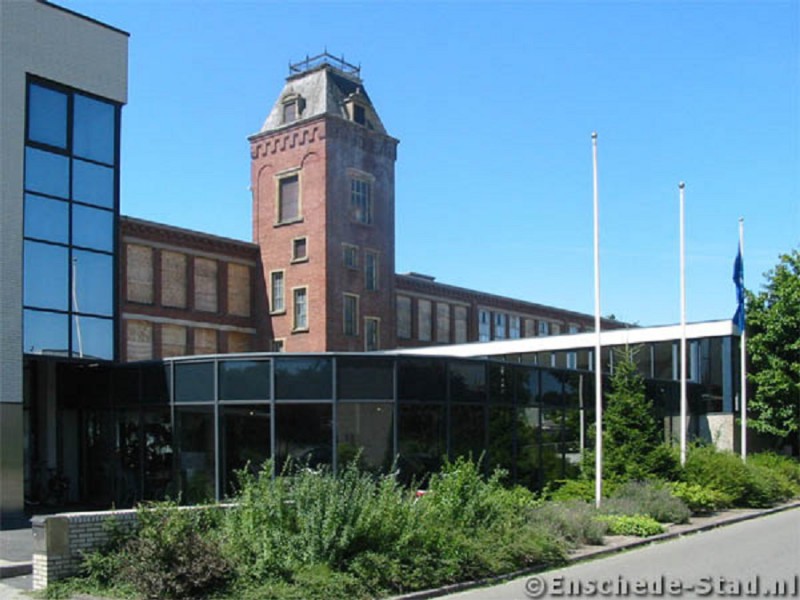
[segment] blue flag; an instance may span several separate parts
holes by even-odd
[[[734,264],[733,275],[733,281],[736,287],[737,307],[733,320],[741,332],[745,330],[745,301],[744,278],[744,273],[743,260],[741,250],[741,246],[739,246]]]

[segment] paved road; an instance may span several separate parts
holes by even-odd
[[[597,560],[541,574],[537,577],[522,578],[500,585],[447,596],[450,600],[528,600],[535,598],[621,597],[676,598],[786,597],[800,598],[800,508],[787,511]],[[635,585],[648,586],[638,593]],[[783,584],[787,587],[783,590],[771,586]],[[600,585],[600,591],[592,587],[594,582]],[[526,594],[526,582],[530,590]]]

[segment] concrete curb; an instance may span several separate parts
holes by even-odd
[[[566,565],[559,565],[562,567],[612,555],[628,550],[650,545],[726,526],[793,509],[800,508],[800,501],[793,501],[789,503],[766,509],[756,509],[745,514],[737,514],[722,518],[716,521],[694,525],[679,526],[673,525],[674,530],[646,538],[640,538],[629,540],[614,546],[603,546],[593,550],[567,557]],[[463,582],[392,597],[387,600],[423,600],[440,597],[477,588],[500,584],[510,580],[525,576],[543,572],[547,567],[534,567],[485,579]]]

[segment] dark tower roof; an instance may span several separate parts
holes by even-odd
[[[361,69],[325,53],[290,66],[290,73],[282,90],[259,133],[271,132],[295,123],[311,119],[324,114],[358,122],[375,131],[387,134],[363,85],[360,75]]]

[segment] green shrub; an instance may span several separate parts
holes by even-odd
[[[579,500],[560,502],[549,502],[536,509],[532,516],[532,520],[539,528],[548,533],[563,544],[566,549],[574,548],[583,544],[602,544],[606,528],[602,523],[596,519],[597,514],[593,505]]]
[[[672,494],[683,501],[693,513],[700,514],[712,512],[719,510],[732,505],[732,498],[724,493],[714,489],[697,484],[691,484],[680,481],[678,482],[671,482],[669,485]]]
[[[641,515],[605,515],[597,518],[608,526],[608,532],[613,535],[628,535],[640,537],[647,537],[660,534],[664,532],[663,526],[657,521],[649,516]]]
[[[560,502],[572,500],[581,500],[587,502],[595,502],[595,483],[594,479],[582,479],[575,479],[559,480],[548,484],[543,493],[544,497],[549,500]],[[615,487],[614,481],[603,481],[602,493],[604,497],[608,497]]]
[[[791,457],[769,452],[751,454],[747,458],[747,464],[767,468],[774,473],[785,479],[788,486],[792,491],[792,496],[796,496],[800,495],[800,462]]]
[[[720,451],[711,446],[699,446],[691,449],[684,467],[682,478],[686,483],[698,485],[718,491],[730,498],[733,506],[742,507],[766,507],[792,497],[795,489],[790,479],[778,467],[769,464],[772,458],[759,459],[751,457],[745,464],[739,456],[727,451]]]
[[[609,499],[602,503],[601,508],[602,512],[609,514],[626,515],[646,515],[662,523],[687,523],[692,512],[683,501],[672,495],[671,490],[664,484],[660,482],[627,482],[616,488]]]
[[[206,509],[182,509],[171,503],[164,503],[141,508],[137,514],[139,525],[136,534],[123,548],[126,563],[119,575],[145,598],[172,599],[194,598],[207,595],[226,584],[231,572],[230,565],[223,557],[214,534],[215,526],[219,520],[217,509],[210,507]]]

